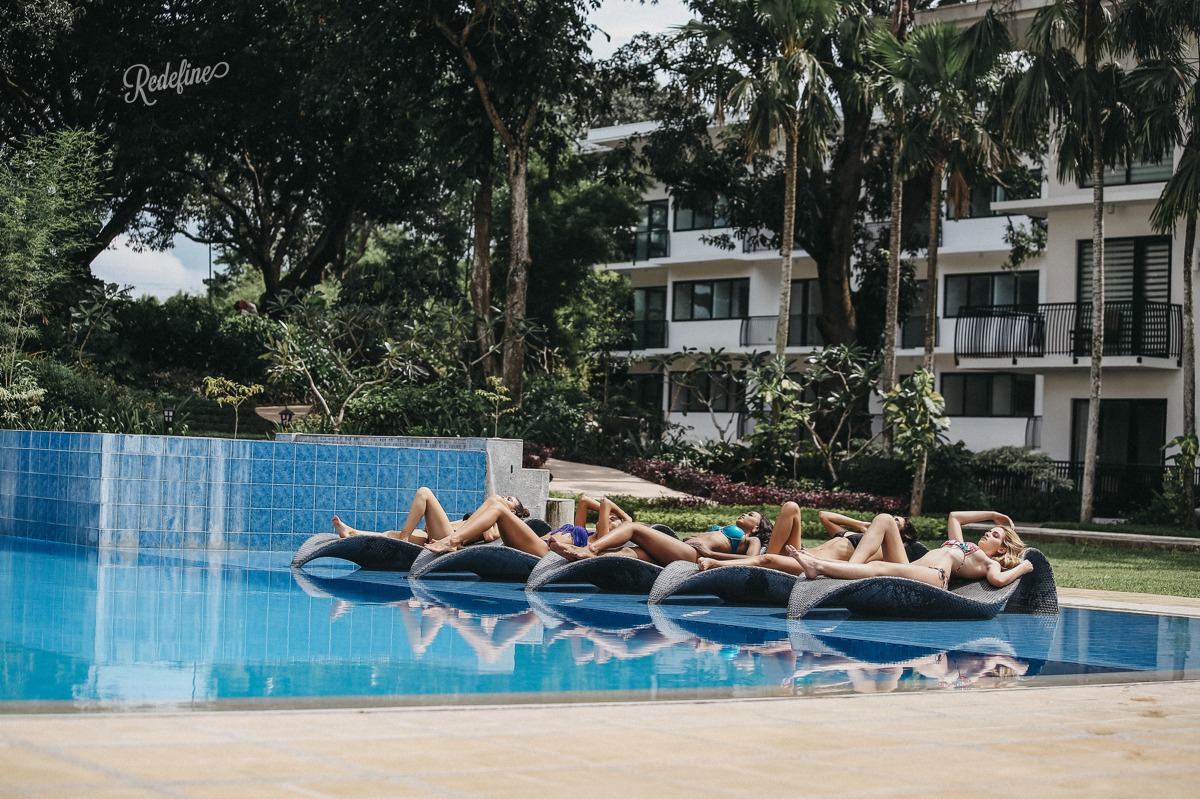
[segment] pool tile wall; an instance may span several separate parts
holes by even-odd
[[[330,518],[335,513],[352,526],[376,531],[401,527],[415,489],[422,485],[433,488],[453,519],[475,509],[485,496],[487,460],[485,451],[372,445],[359,438],[352,443],[238,440],[84,433],[0,430],[0,534],[94,546],[292,551],[313,532],[330,531]]]

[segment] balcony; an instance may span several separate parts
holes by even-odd
[[[955,327],[955,357],[957,365],[964,359],[1011,359],[1015,366],[1023,358],[1049,359],[1057,357],[1066,365],[1078,364],[1081,357],[1091,359],[1091,305],[1082,303],[1050,303],[1033,306],[974,306],[960,308]],[[1180,365],[1182,352],[1182,313],[1180,305],[1157,302],[1105,302],[1104,357],[1127,358],[1140,365],[1146,358]]]
[[[667,347],[667,322],[663,320],[634,320],[633,324],[634,340],[632,350],[658,349]]]
[[[776,341],[777,324],[778,316],[757,316],[744,318],[741,324],[740,347],[774,346]],[[790,315],[787,347],[822,347],[823,341],[818,326],[821,316],[817,314]]]

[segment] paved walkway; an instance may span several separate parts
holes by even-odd
[[[613,468],[571,462],[550,458],[543,467],[551,472],[550,491],[569,494],[582,494],[598,498],[614,495],[629,496],[641,498],[672,497],[684,497],[688,495],[633,476]]]

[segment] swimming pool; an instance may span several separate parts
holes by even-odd
[[[965,688],[1062,682],[1184,679],[1200,676],[1200,619],[1065,609],[1058,617],[1004,615],[987,622],[887,622],[852,619],[833,610],[816,619],[788,622],[784,609],[714,606],[698,601],[654,607],[635,597],[564,592],[525,593],[519,585],[441,580],[409,581],[400,575],[357,572],[339,565],[289,570],[287,553],[187,550],[153,552],[86,547],[0,536],[0,712],[165,708],[434,704],[749,697],[838,692]]]

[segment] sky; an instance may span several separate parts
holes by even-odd
[[[95,276],[107,282],[133,286],[133,297],[149,294],[165,300],[179,291],[201,295],[206,290],[202,281],[209,275],[209,248],[180,236],[176,238],[171,249],[160,252],[151,251],[135,252],[129,245],[126,237],[121,235],[110,248],[93,261],[92,269]],[[641,4],[635,0],[603,0],[602,6],[591,17],[602,33],[594,35],[591,44],[595,58],[605,58],[643,31],[659,32],[685,23],[690,17],[683,0],[661,0],[656,4]]]

